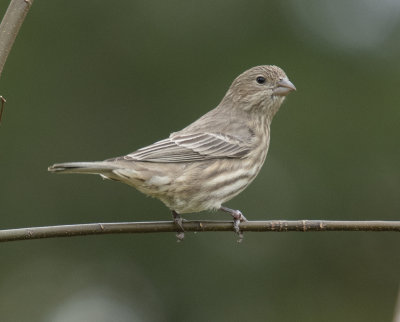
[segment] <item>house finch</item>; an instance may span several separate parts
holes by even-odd
[[[283,70],[276,66],[255,66],[244,72],[235,79],[224,97],[218,106],[179,132],[174,132],[167,138],[123,156],[97,162],[79,162],[55,164],[47,169],[51,172],[60,173],[75,173],[98,174],[105,178],[123,182],[150,196],[158,198],[172,211],[176,224],[183,230],[180,214],[198,212],[205,210],[220,210],[230,213],[234,219],[234,228],[238,234],[240,222],[246,219],[239,210],[234,210],[221,205],[240,193],[252,182],[259,172],[266,158],[270,140],[270,125],[272,120],[288,93],[295,90],[295,86],[290,82]],[[183,238],[183,233],[179,237]]]

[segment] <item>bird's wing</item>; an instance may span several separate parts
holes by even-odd
[[[250,152],[251,146],[251,142],[247,142],[236,137],[217,133],[205,133],[183,134],[176,133],[165,139],[143,148],[125,156],[117,158],[118,160],[156,162],[185,162],[200,161],[218,158],[243,158]]]

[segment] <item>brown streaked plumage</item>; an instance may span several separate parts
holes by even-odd
[[[229,212],[235,219],[235,227],[238,232],[239,223],[246,218],[238,211],[221,206],[245,189],[258,174],[266,158],[270,139],[270,124],[286,95],[296,89],[280,67],[266,65],[253,67],[237,77],[218,106],[182,130],[171,134],[167,139],[162,140],[124,156],[97,162],[79,162],[55,164],[48,169],[52,172],[100,174],[104,178],[120,181],[133,186],[143,193],[159,199],[172,210],[178,224],[181,225],[179,214],[215,209]]]

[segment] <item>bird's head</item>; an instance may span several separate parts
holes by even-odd
[[[296,90],[295,86],[291,83],[283,70],[277,66],[269,65],[263,65],[254,67],[242,73],[234,80],[221,104],[231,108],[237,108],[252,113],[258,111],[272,118],[279,108],[286,96],[292,91]]]

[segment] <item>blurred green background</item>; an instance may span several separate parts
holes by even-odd
[[[276,219],[399,220],[400,212],[400,36],[400,3],[393,1],[231,1],[43,1],[35,0],[8,59],[0,83],[0,92],[8,101],[0,130],[0,205],[2,229],[35,226],[96,222],[169,220],[171,214],[159,201],[148,198],[128,186],[91,176],[58,176],[47,173],[47,167],[55,162],[100,160],[124,154],[163,138],[188,124],[218,104],[233,79],[247,68],[261,64],[275,64],[283,68],[298,90],[290,95],[272,123],[272,141],[266,164],[253,185],[226,205],[242,210],[249,220]],[[244,242],[238,245],[234,233],[187,233],[184,242],[178,244],[174,234],[119,235],[66,238],[4,243],[0,245],[0,303],[1,321],[118,321],[391,321],[398,291],[400,266],[399,235],[395,233],[326,232],[322,233],[246,233]],[[226,214],[188,214],[187,219],[208,218],[227,219]],[[9,1],[1,0],[1,16],[5,11]]]

